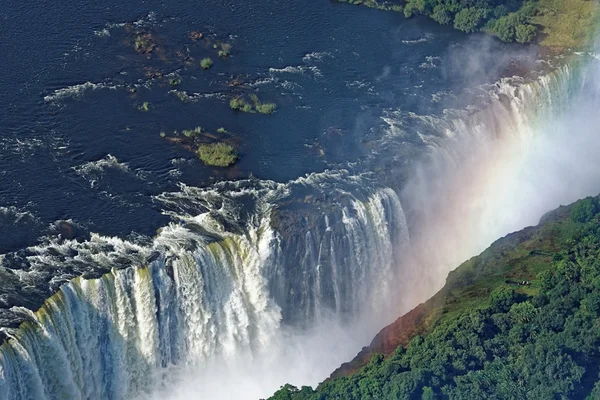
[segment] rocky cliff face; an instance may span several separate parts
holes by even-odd
[[[506,283],[518,290],[527,290],[536,276],[537,269],[531,267],[532,261],[552,263],[552,258],[548,256],[558,250],[553,228],[556,224],[563,223],[568,217],[571,206],[565,206],[552,211],[544,215],[537,226],[529,227],[500,239],[480,255],[464,263],[449,274],[444,288],[426,302],[419,305],[380,331],[368,346],[364,347],[353,360],[343,364],[331,374],[330,379],[351,375],[367,365],[375,354],[390,355],[400,347],[406,347],[415,336],[426,334],[435,328],[445,317],[468,307],[474,301],[484,300],[498,284]]]

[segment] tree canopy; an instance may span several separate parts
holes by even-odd
[[[597,198],[586,198],[569,207],[563,207],[544,217],[542,224],[511,235],[498,241],[482,254],[465,263],[449,275],[446,286],[436,297],[444,297],[443,306],[435,306],[434,321],[429,328],[387,356],[375,354],[367,365],[352,375],[329,380],[316,389],[286,385],[272,396],[271,400],[387,399],[600,399],[600,227],[599,202]]]

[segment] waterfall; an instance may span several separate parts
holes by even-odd
[[[30,249],[34,273],[47,275],[59,269],[75,278],[66,283],[35,312],[27,311],[27,320],[0,348],[0,399],[128,399],[160,390],[173,367],[200,368],[214,362],[238,364],[242,353],[250,363],[270,357],[290,343],[281,340],[289,331],[303,333],[333,320],[345,326],[373,324],[371,332],[415,303],[429,297],[443,282],[448,271],[483,248],[500,235],[521,227],[523,215],[500,216],[500,207],[510,201],[518,212],[521,199],[509,199],[511,190],[526,190],[515,185],[535,150],[536,139],[549,121],[568,110],[573,98],[585,88],[586,76],[578,67],[564,66],[532,80],[506,79],[487,89],[484,100],[477,110],[449,111],[442,117],[408,115],[425,153],[411,164],[402,188],[392,190],[371,174],[331,171],[309,175],[287,183],[252,180],[219,183],[205,189],[182,186],[180,191],[156,197],[174,221],[160,230],[148,245],[94,235],[89,242],[55,241]],[[110,271],[95,280],[80,277],[82,263],[97,265],[96,271]],[[407,146],[392,122],[384,147]],[[328,364],[307,366],[324,375],[348,356],[342,353]],[[264,396],[284,382],[280,380],[262,391]],[[223,378],[224,386],[242,378],[232,376]]]
[[[4,399],[116,399],[131,398],[154,387],[154,378],[161,368],[182,364],[200,364],[215,356],[234,360],[238,354],[249,351],[258,356],[278,340],[282,324],[287,322],[307,325],[328,311],[345,318],[360,312],[360,305],[376,305],[381,291],[392,267],[393,244],[402,238],[402,231],[406,226],[398,198],[394,191],[385,188],[373,191],[364,201],[346,194],[346,205],[337,213],[315,215],[317,225],[304,236],[308,239],[299,243],[295,237],[286,238],[272,230],[270,219],[272,208],[259,197],[269,188],[260,190],[251,196],[257,203],[247,225],[230,231],[224,230],[220,220],[221,214],[239,215],[235,209],[212,210],[198,215],[180,214],[181,224],[174,223],[162,229],[146,253],[159,252],[159,256],[147,265],[114,270],[98,279],[76,278],[64,285],[2,346],[0,362],[0,397]],[[194,203],[194,198],[215,197],[216,193],[194,188],[185,188],[186,200]],[[218,201],[235,203],[231,198],[245,191],[234,194],[230,192]],[[182,193],[162,195],[166,203]],[[368,269],[368,260],[379,260],[378,266]],[[83,246],[73,241],[70,246],[81,251]],[[285,301],[285,293],[295,293]],[[388,228],[387,220],[395,224]]]

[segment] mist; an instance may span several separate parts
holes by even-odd
[[[343,362],[350,360],[383,326],[430,297],[443,286],[448,273],[462,262],[479,253],[500,237],[538,222],[544,213],[561,205],[600,192],[600,86],[599,63],[584,54],[586,61],[576,60],[574,67],[559,66],[555,72],[522,85],[504,80],[490,96],[493,100],[487,108],[470,115],[460,115],[440,122],[439,135],[426,139],[430,147],[425,157],[418,163],[400,195],[410,226],[410,242],[397,266],[394,282],[395,291],[388,302],[389,306],[377,315],[363,315],[353,323],[340,323],[334,316],[324,317],[311,329],[303,331],[282,327],[274,342],[262,344],[260,349],[249,349],[246,353],[220,356],[200,365],[188,365],[161,371],[168,384],[153,393],[151,399],[225,399],[234,398],[255,399],[268,396],[285,383],[300,385],[317,385]]]

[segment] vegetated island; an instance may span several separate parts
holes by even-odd
[[[284,385],[270,400],[378,399],[600,399],[600,198],[584,199],[546,214],[538,225],[509,235],[497,241],[481,254],[464,263],[449,275],[443,290],[382,330],[368,347],[364,348],[354,360],[344,365],[316,389]]]
[[[239,156],[237,151],[231,143],[233,141],[232,134],[223,127],[217,129],[216,135],[207,131],[198,125],[193,129],[185,129],[180,132],[175,130],[169,135],[163,131],[160,135],[165,139],[173,143],[177,143],[182,145],[189,150],[195,153],[198,158],[207,166],[220,167],[228,167],[234,164],[238,160]]]
[[[493,35],[506,42],[537,43],[556,52],[561,52],[567,49],[579,49],[592,47],[600,14],[598,5],[596,0],[442,0],[334,0],[385,10],[401,12],[408,18],[417,15],[428,16],[440,24],[449,25],[466,33],[483,32]]]
[[[128,48],[144,58],[142,65],[143,76],[151,82],[149,88],[154,83],[169,89],[167,93],[175,96],[183,103],[190,103],[194,101],[194,95],[190,96],[184,89],[186,82],[182,77],[183,73],[198,70],[200,75],[223,64],[216,63],[226,62],[232,54],[233,44],[220,39],[214,34],[193,30],[188,33],[188,42],[183,47],[167,43],[152,27],[137,27],[133,24],[125,24],[123,28],[124,42]],[[223,128],[216,129],[216,135],[200,127],[186,129],[168,134],[163,130],[159,135],[172,143],[181,145],[196,155],[205,165],[213,167],[230,167],[241,158],[237,150],[238,141],[234,134]],[[233,77],[221,84],[228,90],[229,106],[232,110],[255,114],[272,114],[278,109],[275,103],[261,101],[255,93],[247,93],[253,89],[244,85],[242,79]],[[155,107],[148,101],[138,100],[134,105],[140,112],[149,112]],[[137,99],[141,96],[137,86],[129,84],[126,88],[131,97]]]

